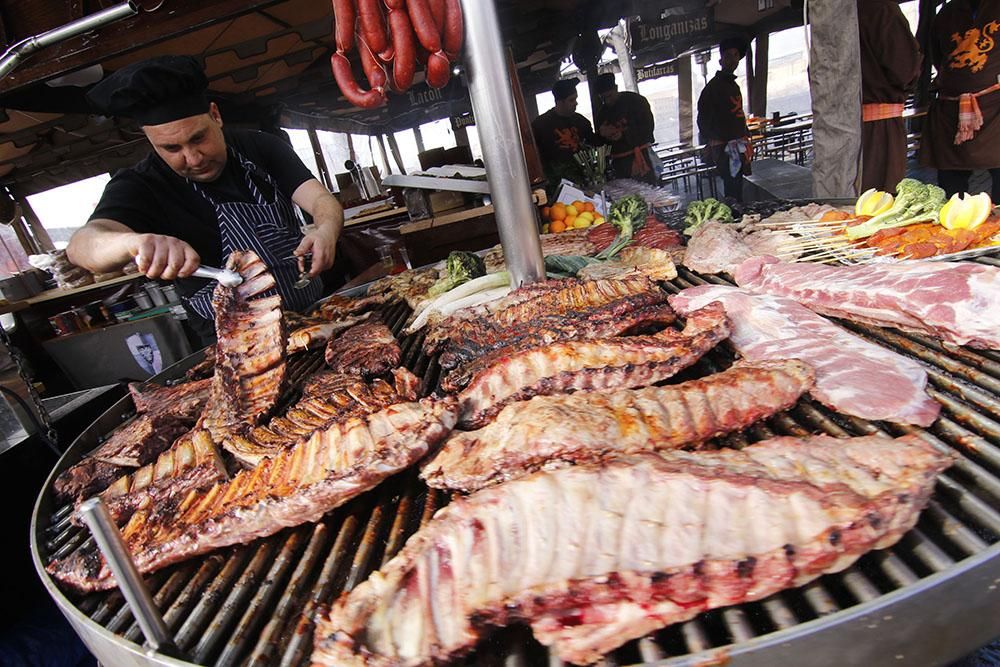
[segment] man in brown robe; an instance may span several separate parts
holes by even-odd
[[[908,22],[899,7],[898,0],[858,0],[858,16],[861,57],[863,117],[862,134],[863,167],[862,172],[862,190],[875,189],[894,192],[897,184],[905,177],[907,160],[906,127],[902,115],[908,91],[915,85],[920,73],[921,57],[918,44],[911,33]]]
[[[950,195],[968,190],[972,170],[989,169],[992,179],[992,197],[995,202],[1000,198],[1000,45],[1000,0],[951,0],[941,10],[932,25],[932,40],[929,54],[938,72],[936,80],[937,98],[931,103],[921,145],[921,163],[938,169],[938,184]]]

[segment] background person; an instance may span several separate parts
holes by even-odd
[[[706,85],[699,98],[697,106],[697,121],[701,142],[706,146],[701,157],[706,164],[715,165],[718,174],[723,180],[725,195],[742,202],[744,175],[750,173],[750,162],[752,155],[749,131],[747,127],[741,90],[736,82],[735,72],[741,59],[746,55],[747,47],[746,41],[738,38],[729,38],[720,43],[720,70]]]
[[[616,178],[630,178],[658,185],[663,166],[652,148],[654,125],[654,118],[648,101],[640,94],[627,91],[619,92],[613,73],[606,73],[598,76],[594,88],[602,103],[595,121],[598,133],[610,145],[612,169]]]
[[[858,0],[858,17],[861,57],[863,118],[862,133],[862,192],[871,188],[894,193],[897,185],[906,175],[907,167],[906,126],[902,116],[907,95],[919,78],[922,59],[919,47],[899,6],[898,0]]]
[[[304,311],[322,295],[321,280],[315,280],[303,290],[293,289],[301,266],[289,257],[311,253],[310,275],[315,276],[332,265],[343,224],[343,210],[337,201],[312,175],[288,145],[272,135],[246,130],[225,130],[217,104],[206,101],[207,80],[196,59],[183,56],[164,56],[129,65],[105,79],[88,93],[88,99],[101,113],[137,120],[154,151],[135,166],[115,173],[87,224],[73,235],[66,252],[73,263],[95,272],[113,271],[134,258],[141,272],[151,279],[175,280],[193,328],[205,344],[215,337],[211,297],[215,282],[188,277],[200,264],[221,267],[232,250],[253,250],[273,273],[286,309]],[[293,202],[312,216],[316,227],[304,235]]]
[[[952,0],[942,8],[932,24],[930,56],[937,71],[936,79],[937,97],[931,103],[921,142],[921,164],[938,169],[938,182],[948,195],[968,191],[972,170],[988,169],[992,178],[992,198],[995,203],[1000,197],[1000,49],[996,45],[1000,38],[1000,0]]]
[[[573,155],[586,145],[592,145],[597,142],[592,126],[587,118],[576,112],[578,95],[576,89],[579,82],[578,78],[556,81],[551,90],[556,106],[537,117],[532,123],[532,129],[547,181],[547,189],[553,193],[563,177],[578,184],[582,181],[583,173],[579,164],[573,159]]]

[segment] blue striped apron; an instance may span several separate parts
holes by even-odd
[[[253,198],[253,203],[218,201],[197,182],[189,181],[190,185],[214,207],[218,221],[224,259],[235,250],[253,250],[269,268],[276,281],[285,310],[303,311],[317,301],[322,294],[322,281],[316,278],[304,289],[297,290],[292,287],[299,277],[297,262],[288,260],[303,238],[302,230],[290,200],[280,192],[274,179],[230,147],[229,159],[237,159],[242,167],[248,188]],[[214,321],[214,311],[211,300],[215,285],[214,281],[207,284],[185,300],[190,309],[206,319]],[[255,174],[266,181],[273,191],[272,200],[268,202],[250,175]]]

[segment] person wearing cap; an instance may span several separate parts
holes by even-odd
[[[549,190],[555,190],[563,177],[578,184],[583,176],[581,168],[572,156],[586,145],[595,143],[595,137],[592,126],[587,118],[576,112],[578,95],[576,89],[579,82],[578,77],[557,81],[551,89],[555,103],[553,108],[538,116],[532,123],[532,130],[546,176]]]
[[[225,128],[217,105],[207,100],[207,78],[196,59],[185,56],[165,56],[127,65],[88,91],[89,103],[101,114],[137,121],[154,150],[134,167],[120,170],[112,177],[88,223],[74,234],[66,250],[71,262],[96,273],[117,270],[134,258],[139,270],[151,279],[175,280],[193,328],[205,344],[214,337],[214,316],[211,297],[216,283],[190,277],[199,265],[220,267],[234,250],[252,250],[267,264],[274,276],[286,309],[301,311],[312,305],[323,293],[318,274],[332,266],[343,223],[343,210],[335,198],[316,180],[287,143],[261,132]],[[305,254],[312,255],[308,271],[314,279],[303,289],[294,289]],[[306,234],[292,205],[297,205],[314,219],[314,228]]]
[[[640,94],[628,91],[619,92],[613,73],[603,73],[596,78],[594,89],[602,103],[595,121],[599,134],[610,146],[611,165],[616,178],[630,178],[658,185],[662,169],[660,160],[652,149],[654,124],[654,118],[648,101]]]
[[[908,92],[916,83],[919,76],[922,59],[919,47],[899,6],[899,0],[858,0],[858,15],[862,81],[862,191],[872,188],[893,193],[899,181],[905,178],[907,157],[906,126],[902,116]]]
[[[950,195],[968,191],[971,174],[975,170],[988,170],[992,180],[992,198],[994,202],[1000,201],[1000,45],[1000,0],[952,0],[943,6],[932,23],[929,56],[938,73],[935,80],[936,96],[930,104],[921,140],[921,164],[938,169],[938,184]]]
[[[740,38],[729,38],[720,43],[720,70],[706,85],[699,98],[697,108],[697,120],[701,143],[705,145],[701,158],[706,164],[714,165],[723,182],[725,196],[741,201],[744,175],[748,173],[752,151],[743,105],[742,93],[736,81],[735,72],[741,59],[747,54],[747,43]]]

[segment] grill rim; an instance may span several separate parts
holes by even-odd
[[[948,642],[935,638],[934,646],[941,650],[952,648],[948,658],[955,659],[994,638],[1000,628],[974,633],[977,616],[1000,617],[1000,597],[990,602],[990,586],[1000,579],[1000,541],[979,553],[962,559],[942,571],[917,578],[916,582],[818,618],[756,636],[749,640],[638,664],[659,665],[705,664],[706,660],[739,659],[740,664],[772,665],[783,649],[795,654],[796,665],[828,665],[831,651],[843,652],[845,634],[854,623],[867,623],[864,617],[877,612],[906,622],[908,628],[919,617],[922,627],[930,626],[943,608],[950,608]],[[41,527],[40,516],[50,520],[56,506],[53,485],[56,476],[95,447],[98,440],[127,419],[134,410],[131,395],[126,395],[108,409],[82,432],[65,451],[49,475],[33,509],[30,539],[33,563],[43,584],[73,628],[98,659],[109,664],[122,664],[126,654],[138,665],[150,664],[174,667],[197,664],[165,656],[127,639],[93,620],[62,592],[47,573],[41,551],[46,542],[45,529]],[[161,383],[183,377],[183,373],[205,358],[203,349],[179,361],[147,381]],[[865,659],[893,662],[896,654],[884,639],[862,642],[871,653]],[[937,590],[946,605],[927,605],[924,598]],[[814,657],[815,662],[804,661],[802,653]],[[883,345],[898,352],[894,346]],[[950,587],[942,592],[944,583]],[[897,633],[892,637],[908,635]]]

